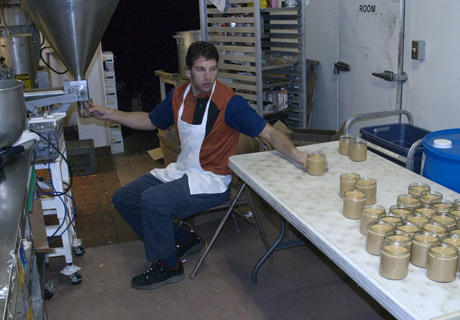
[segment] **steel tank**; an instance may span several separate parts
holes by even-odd
[[[185,67],[186,65],[185,60],[187,51],[190,44],[196,41],[201,41],[201,30],[191,30],[185,31],[178,32],[173,36],[176,40],[178,52],[178,58],[179,74],[182,79],[188,79],[188,78],[185,72]]]
[[[5,59],[2,63],[7,65],[11,63],[11,60],[9,46],[8,44],[9,42],[6,38],[0,37],[0,57],[2,57]]]
[[[25,128],[26,124],[26,110],[24,94],[24,83],[17,80],[0,80],[0,148],[3,148],[11,146],[18,140]]]
[[[33,38],[32,34],[17,34],[15,35],[10,35],[6,37],[6,44],[9,49],[9,53],[12,65],[14,69],[15,79],[23,81],[25,85],[25,89],[37,88],[38,86],[37,69],[35,64],[34,55]]]

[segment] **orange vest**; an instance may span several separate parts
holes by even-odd
[[[216,81],[216,87],[213,95],[211,104],[214,104],[219,110],[219,114],[211,130],[204,140],[200,153],[200,162],[201,166],[204,170],[211,171],[217,174],[224,175],[233,173],[228,166],[228,158],[236,153],[239,137],[239,132],[226,125],[225,120],[225,114],[228,103],[235,93],[232,89],[227,87],[219,81]],[[174,89],[172,100],[172,108],[174,116],[174,121],[177,129],[177,122],[178,112],[182,103],[184,93],[189,83],[188,82]],[[196,105],[196,101],[191,89],[185,99],[182,120],[190,124],[193,124],[193,117]],[[198,97],[202,98],[210,95],[210,93],[204,93]]]

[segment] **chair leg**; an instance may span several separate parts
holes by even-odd
[[[236,217],[236,215],[232,210],[232,214],[231,212],[233,222],[236,229],[236,232],[239,233],[241,232],[241,228],[240,230]]]
[[[270,247],[265,233],[262,225],[255,205],[254,204],[249,188],[246,188],[246,193],[253,211],[257,226],[263,242],[266,248],[266,250],[269,250]]]
[[[212,239],[201,256],[197,264],[192,272],[190,276],[190,279],[194,279],[199,268],[209,252],[220,233],[229,217],[233,210],[246,185],[244,182],[243,184],[232,202],[230,207],[227,212],[223,218],[214,235]]]

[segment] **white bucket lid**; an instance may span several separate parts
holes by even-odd
[[[452,146],[452,141],[447,139],[435,139],[433,142],[433,147],[438,148],[444,149],[451,148]]]

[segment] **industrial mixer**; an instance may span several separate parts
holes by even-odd
[[[82,110],[84,103],[90,99],[90,89],[85,75],[107,26],[114,12],[119,0],[18,0],[21,6],[71,74],[73,79],[63,81],[62,87],[40,88],[26,86],[24,81],[9,79],[0,81],[0,157],[5,150],[13,150],[19,152],[15,146],[23,141],[31,140],[30,136],[25,135],[31,132],[35,132],[35,160],[45,160],[50,164],[65,153],[65,147],[63,129],[63,120],[66,116],[71,103],[77,102],[78,109]],[[75,275],[79,268],[73,265],[66,255],[66,261],[68,265],[61,273],[68,275],[72,283],[79,283],[80,279]],[[75,215],[73,206],[64,204],[63,212],[62,216]],[[79,116],[85,116],[82,112]],[[35,165],[38,170],[37,161]]]

